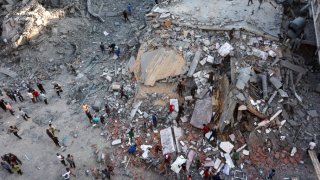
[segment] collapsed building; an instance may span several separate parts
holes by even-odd
[[[53,42],[55,47],[59,47],[59,57],[55,57],[47,62],[36,61],[40,66],[53,65],[48,74],[38,71],[32,73],[26,72],[26,76],[48,79],[57,74],[59,68],[63,69],[66,62],[79,67],[78,75],[66,84],[71,87],[68,91],[68,104],[82,105],[86,101],[92,100],[91,107],[99,113],[103,108],[103,102],[107,101],[116,118],[111,118],[106,126],[101,127],[101,134],[113,149],[106,151],[99,151],[96,146],[91,146],[99,165],[114,164],[118,167],[127,170],[125,175],[136,178],[138,173],[129,173],[127,169],[129,163],[135,168],[143,168],[143,163],[149,168],[155,165],[156,173],[163,172],[168,180],[191,174],[195,179],[202,178],[206,169],[227,178],[240,179],[255,179],[264,178],[272,168],[276,169],[279,178],[298,178],[315,179],[316,173],[309,173],[302,177],[298,173],[306,167],[313,170],[312,164],[304,164],[304,152],[311,138],[317,138],[319,127],[318,117],[319,106],[316,98],[319,97],[320,86],[312,84],[317,81],[317,74],[313,74],[314,64],[306,62],[315,60],[315,55],[307,56],[299,51],[301,43],[314,48],[313,38],[304,29],[309,27],[304,17],[289,16],[284,14],[293,2],[264,2],[259,9],[257,2],[250,6],[240,0],[227,1],[209,0],[198,2],[188,0],[165,2],[145,10],[146,25],[135,26],[137,37],[127,39],[123,46],[132,54],[123,56],[124,61],[96,67],[105,60],[92,52],[93,48],[84,47],[81,51],[73,39],[74,27],[63,28],[69,21],[56,25],[49,24],[51,37],[44,36],[41,32],[50,22],[56,22],[64,16],[78,12],[83,15],[82,10],[79,6],[85,4],[90,17],[101,23],[119,13],[102,15],[101,10],[103,6],[88,0],[84,3],[62,4],[63,10],[48,10],[35,1],[21,1],[21,15],[11,12],[13,5],[4,5],[9,14],[4,17],[2,28],[1,54],[11,54],[18,56],[19,47],[26,45],[36,46],[42,43]],[[130,156],[127,151],[131,144],[127,135],[129,128],[135,128],[137,152],[134,156]],[[211,139],[212,131],[204,135],[201,131],[203,124],[209,124],[210,128],[218,130],[216,138]],[[317,8],[317,1],[313,1],[311,5],[317,38],[318,13],[314,13]],[[161,163],[167,153],[172,156],[173,161],[167,170]],[[185,89],[182,96],[177,95],[177,83],[185,80]],[[128,101],[119,100],[121,85],[130,98]],[[157,128],[152,128],[152,115],[156,115],[159,123]],[[18,75],[6,69],[2,69],[2,73],[14,77]],[[183,116],[177,116],[181,106],[184,110]],[[56,0],[51,2],[50,6],[58,7]],[[174,108],[174,112],[167,112],[171,104]],[[89,61],[81,61],[80,55]],[[288,24],[283,24],[283,19],[288,20]],[[103,31],[104,36],[108,36],[107,32]],[[146,31],[141,35],[138,31]],[[62,40],[54,40],[59,36]],[[117,57],[107,58],[113,60]]]

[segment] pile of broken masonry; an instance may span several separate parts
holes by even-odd
[[[271,168],[292,171],[295,164],[302,163],[302,155],[304,147],[296,147],[300,131],[303,125],[296,115],[309,121],[318,117],[317,111],[303,104],[305,96],[301,87],[301,80],[307,73],[303,58],[296,54],[291,54],[289,48],[284,45],[245,31],[206,31],[194,28],[180,27],[172,23],[170,16],[162,17],[160,7],[146,15],[148,22],[148,31],[138,53],[136,58],[131,58],[128,64],[128,71],[134,74],[138,84],[137,94],[142,87],[149,86],[161,87],[164,83],[171,87],[170,91],[175,91],[177,82],[187,78],[186,90],[183,97],[174,96],[163,93],[149,93],[144,99],[136,97],[129,116],[131,120],[130,127],[135,127],[136,135],[135,142],[138,148],[137,156],[143,159],[151,158],[161,162],[165,154],[172,154],[174,161],[170,169],[177,174],[191,174],[195,176],[202,176],[205,168],[210,168],[211,172],[235,177],[252,179],[264,177]],[[219,131],[216,139],[209,139],[211,132],[207,133],[205,139],[200,131],[203,124],[209,124],[211,128],[217,127]],[[168,112],[169,105],[174,105],[177,113],[182,102],[185,110],[178,125],[175,120],[177,114]],[[125,154],[130,144],[124,144],[118,138],[113,144],[121,144],[119,154]],[[160,125],[153,131],[151,117],[154,113],[158,117]],[[197,86],[195,100],[191,95],[189,90]],[[123,132],[117,137],[121,138],[130,129],[122,127]],[[144,131],[144,122],[148,123],[151,130]],[[156,149],[161,143],[162,149],[160,154]],[[181,164],[186,164],[186,172],[182,168]],[[305,143],[313,137],[305,139]],[[201,163],[200,170],[197,163]],[[160,106],[155,104],[162,102]],[[297,112],[292,111],[299,108]]]

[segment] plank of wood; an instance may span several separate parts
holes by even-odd
[[[316,152],[313,150],[309,150],[308,152],[313,164],[318,180],[320,180],[320,164],[318,159],[317,156]]]

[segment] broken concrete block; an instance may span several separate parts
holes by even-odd
[[[220,56],[224,57],[228,55],[229,53],[230,55],[230,52],[234,49],[227,41],[225,44],[221,46],[218,50],[218,52],[220,55]]]
[[[223,151],[230,154],[230,153],[232,150],[234,146],[234,145],[229,142],[230,141],[224,141],[226,142],[221,142],[219,146]]]
[[[244,95],[242,94],[244,93],[239,93],[235,96],[241,101],[245,101],[246,99]]]
[[[230,134],[229,137],[233,143],[235,140],[235,135],[234,134]]]
[[[238,79],[236,83],[236,87],[240,90],[243,90],[245,86],[250,79],[251,75],[251,67],[246,67],[244,68],[243,68],[239,70],[239,74]]]
[[[247,156],[249,156],[249,151],[247,150],[243,150],[242,153]]]
[[[189,170],[194,158],[196,157],[197,153],[192,149],[190,149],[190,150],[187,156],[188,156],[188,157],[186,164],[186,168],[188,172]]]
[[[135,102],[132,106],[133,108],[130,113],[130,120],[132,120],[133,119],[135,115],[138,110],[138,109],[142,103],[142,101],[137,101],[139,102]]]
[[[171,153],[176,151],[175,145],[174,141],[171,127],[170,127],[160,130],[160,134],[162,149],[163,155]]]
[[[180,171],[182,167],[182,163],[183,164],[188,160],[186,159],[181,155],[182,156],[176,157],[178,158],[174,161],[175,162],[171,164],[171,170],[178,174]]]
[[[231,168],[234,168],[235,166],[230,155],[230,153],[225,153],[224,156],[226,160],[226,164]]]
[[[169,13],[162,13],[159,18],[161,19],[165,19],[169,17],[170,17],[171,14]]]
[[[207,61],[208,62],[212,64],[213,64],[214,60],[214,57],[209,55],[206,59]]]
[[[121,139],[115,139],[117,140],[113,140],[111,144],[112,145],[116,145],[121,144]]]
[[[102,107],[103,105],[103,100],[99,99],[97,99],[96,101],[95,99],[94,105],[93,103],[92,109],[98,112]]]
[[[273,76],[269,78],[269,80],[273,85],[276,89],[278,89],[282,87],[282,84],[280,80]]]
[[[173,128],[175,140],[175,142],[178,142],[179,140],[183,136],[183,132],[182,128],[174,126]],[[176,143],[177,152],[180,153],[182,149],[182,148],[179,143]]]
[[[281,60],[280,63],[282,66],[297,72],[300,73],[305,74],[307,71],[303,68],[299,66],[293,64],[288,61]]]
[[[311,111],[307,111],[308,115],[312,117],[313,118],[318,117],[318,114],[316,110],[309,110]]]
[[[216,171],[219,167],[221,163],[221,160],[218,158],[217,157],[214,163],[214,167],[213,165],[214,169],[216,169]]]
[[[268,53],[267,53],[256,48],[252,48],[252,52],[254,56],[258,57],[264,60],[267,60],[268,56]]]
[[[192,75],[193,75],[195,71],[199,61],[201,57],[201,49],[197,49],[199,50],[195,53],[195,55],[191,64],[187,75],[188,77],[192,77]]]
[[[0,73],[7,75],[13,78],[15,78],[17,75],[17,73],[12,71],[8,69],[2,68],[0,68]]]
[[[116,83],[113,83],[111,87],[113,91],[114,90],[120,90],[121,89],[121,85]]]
[[[281,89],[278,89],[278,91],[280,95],[280,96],[285,98],[289,97],[287,93]]]
[[[268,52],[269,56],[274,57],[278,56],[277,55],[273,50],[269,50]]]
[[[207,98],[197,100],[196,103],[192,116],[190,124],[194,126],[194,127],[201,128],[203,127],[203,124],[207,124],[210,123],[212,115],[212,112],[211,97],[205,97]]]
[[[205,58],[199,62],[201,63],[199,64],[203,65],[207,62],[206,58]]]

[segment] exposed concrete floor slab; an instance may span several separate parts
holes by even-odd
[[[283,9],[281,5],[279,5],[272,1],[262,3],[261,8],[262,9],[258,9],[259,5],[259,1],[252,1],[255,3],[249,6],[247,5],[248,1],[242,0],[224,1],[226,0],[204,0],[200,1],[188,0],[180,0],[182,1],[173,6],[168,7],[168,10],[173,14],[184,19],[186,23],[192,23],[193,20],[200,22],[215,28],[229,29],[234,28],[243,28],[249,31],[256,32],[260,32],[268,34],[275,37],[280,33],[280,27],[282,16]],[[199,26],[199,23],[195,24]]]

